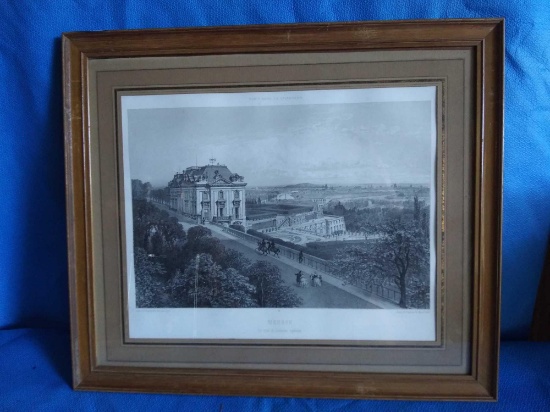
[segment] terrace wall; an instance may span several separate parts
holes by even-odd
[[[400,299],[400,293],[398,289],[390,288],[378,285],[374,285],[365,283],[353,283],[353,285],[362,289],[369,293],[371,293],[394,303],[399,303]],[[318,271],[336,277],[331,270],[331,262],[305,253],[303,253],[304,260],[300,263]],[[227,227],[222,227],[222,230],[236,237],[256,245],[262,238]],[[277,243],[277,246],[280,250],[280,255],[292,260],[299,261],[299,257],[300,251],[291,248]]]

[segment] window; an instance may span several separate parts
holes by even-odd
[[[220,199],[224,199],[224,195],[223,191],[219,191],[218,198]]]

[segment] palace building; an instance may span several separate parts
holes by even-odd
[[[245,187],[244,177],[230,171],[227,166],[218,163],[214,165],[215,159],[210,159],[210,165],[188,167],[181,173],[176,173],[168,185],[170,189],[170,208],[199,221],[206,221],[227,224],[246,224]]]

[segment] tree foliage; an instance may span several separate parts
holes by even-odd
[[[266,308],[283,307],[289,308],[292,307],[298,307],[302,305],[302,299],[293,292],[290,287],[286,286],[283,281],[278,267],[266,261],[257,261],[249,267],[247,273],[251,284],[255,286],[256,291],[255,295],[258,306]]]
[[[233,268],[240,272],[244,274],[249,266],[252,264],[250,260],[245,257],[241,252],[231,249],[225,249],[225,253],[222,259],[220,259],[219,264],[225,269],[229,268]]]
[[[217,238],[213,237],[210,229],[199,225],[191,227],[186,233],[178,221],[167,212],[144,199],[134,199],[133,204],[134,238],[134,263],[136,278],[136,295],[139,307],[194,307],[215,307],[240,308],[261,306],[268,307],[293,307],[301,305],[301,301],[289,287],[285,286],[277,267],[253,264],[242,253],[226,247]],[[251,281],[257,281],[263,288],[262,293],[258,294],[255,285]]]
[[[333,263],[334,271],[347,282],[357,284],[376,284],[384,286],[396,286],[399,290],[401,295],[399,305],[404,308],[409,307],[426,307],[429,303],[429,239],[415,221],[405,221],[401,219],[396,219],[376,226],[372,226],[368,229],[376,233],[376,241],[367,243],[363,246],[356,246],[342,250],[337,256]]]
[[[211,256],[207,254],[200,254],[192,260],[185,271],[174,278],[172,284],[173,294],[179,298],[179,302],[188,307],[215,308],[243,308],[256,306],[253,296],[255,289],[245,277],[232,268],[224,269],[215,263]]]
[[[145,199],[150,196],[152,189],[150,182],[144,183],[140,180],[134,178],[131,182],[132,192],[132,198],[135,199]]]
[[[186,259],[190,260],[194,258],[197,254],[204,253],[208,254],[212,257],[215,262],[220,263],[225,257],[226,249],[219,239],[209,235],[202,237],[191,239],[187,243],[184,251]]]
[[[149,253],[157,255],[163,255],[170,249],[176,246],[182,246],[186,238],[185,232],[175,217],[170,217],[168,212],[158,209],[157,207],[143,199],[133,199],[133,223],[134,245],[144,249]]]
[[[169,203],[170,201],[170,190],[169,186],[164,188],[158,189],[154,189],[150,191],[150,197],[158,201],[165,203]]]
[[[188,233],[188,239],[190,242],[194,242],[202,238],[206,237],[210,237],[212,234],[211,230],[203,226],[194,226],[190,228],[189,229],[187,235]]]
[[[161,264],[149,257],[144,249],[138,247],[134,249],[134,256],[136,299],[136,305],[138,308],[151,307],[157,307],[162,304],[163,297],[165,296],[165,291],[162,279],[165,273],[164,269]]]

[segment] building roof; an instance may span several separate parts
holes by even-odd
[[[200,183],[203,184],[231,184],[244,182],[244,177],[230,171],[227,166],[218,164],[216,165],[195,166],[186,168],[182,173],[177,173],[169,184],[170,187],[176,187],[188,184]]]

